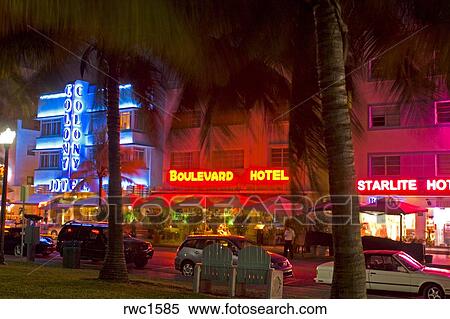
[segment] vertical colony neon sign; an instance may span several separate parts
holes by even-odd
[[[65,88],[65,94],[66,98],[64,102],[63,135],[62,154],[61,158],[62,178],[51,180],[50,187],[50,191],[55,192],[64,192],[71,191],[79,181],[79,180],[69,178],[73,172],[77,171],[80,165],[81,145],[82,132],[81,123],[81,115],[85,107],[82,99],[83,95],[83,84],[75,82],[74,84],[67,84]]]
[[[63,136],[62,159],[62,170],[70,175],[71,172],[79,170],[81,147],[80,141],[82,136],[81,127],[81,114],[84,108],[83,101],[81,100],[83,92],[83,86],[80,84],[68,84],[65,89],[66,99],[64,103],[64,125]]]

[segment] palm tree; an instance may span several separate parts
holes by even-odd
[[[319,0],[314,9],[314,17],[316,29],[318,78],[321,91],[322,109],[323,119],[326,124],[324,130],[325,144],[328,156],[329,178],[329,184],[332,200],[337,203],[344,197],[354,201],[348,201],[343,205],[333,205],[333,240],[335,244],[335,262],[331,298],[366,298],[366,286],[365,264],[360,235],[359,212],[359,205],[355,188],[354,154],[352,140],[351,123],[347,97],[344,51],[345,26],[342,20],[341,9],[337,1],[327,0]],[[348,272],[350,264],[353,270]]]
[[[128,276],[125,261],[123,242],[122,183],[122,172],[135,168],[121,155],[120,138],[119,81],[127,79],[133,84],[135,98],[140,101],[141,108],[152,114],[159,114],[155,105],[160,88],[159,78],[154,76],[159,73],[151,58],[146,55],[141,55],[128,51],[111,51],[107,48],[91,45],[86,50],[82,57],[81,70],[82,77],[89,66],[94,66],[99,79],[99,83],[104,83],[105,103],[107,114],[107,140],[105,153],[107,148],[109,181],[108,186],[108,222],[109,228],[108,247],[104,263],[99,275],[100,279],[119,281],[128,281]],[[95,52],[96,67],[90,61],[90,56]],[[99,174],[104,175],[104,169],[100,166]]]

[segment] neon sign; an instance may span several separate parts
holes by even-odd
[[[225,186],[240,183],[262,183],[266,184],[273,183],[284,183],[289,181],[289,177],[284,169],[252,169],[246,170],[242,175],[230,170],[180,170],[170,169],[168,172],[168,177],[167,179],[170,184],[179,185],[192,185],[201,186],[220,185]]]
[[[426,179],[422,180],[414,179],[361,179],[357,180],[357,191],[362,195],[426,195],[435,194],[437,195],[450,194],[450,178],[443,178],[441,179]]]
[[[82,114],[85,108],[83,99],[84,87],[82,83],[76,82],[74,84],[70,83],[65,86],[64,93],[66,98],[63,105],[64,114],[63,119],[63,128],[61,160],[61,166],[63,173],[63,177],[59,179],[52,179],[49,186],[51,192],[64,192],[71,191],[77,184],[80,180],[72,179],[70,177],[72,172],[78,171],[81,161],[81,141],[83,136],[81,127],[82,123]]]
[[[249,180],[252,181],[289,181],[289,176],[287,176],[286,171],[283,169],[267,169],[263,170],[250,170],[249,173]]]

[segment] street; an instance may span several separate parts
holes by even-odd
[[[314,281],[316,266],[331,259],[329,257],[315,258],[305,258],[297,257],[290,262],[293,264],[294,278],[289,278],[284,281],[284,295],[288,298],[297,298],[316,299],[329,298],[330,291],[330,287],[326,285],[316,284]],[[148,264],[142,269],[135,268],[133,264],[128,265],[130,273],[146,277],[149,279],[162,279],[188,283],[191,279],[182,276],[180,272],[176,270],[173,265],[176,252],[176,248],[172,247],[155,247],[155,252],[153,258],[149,260]],[[35,262],[41,266],[58,266],[62,265],[62,258],[56,252],[45,258],[37,257]],[[389,292],[369,291],[367,297],[372,299],[382,298],[410,298],[415,296]],[[82,268],[97,269],[101,268],[101,262],[95,262],[88,260],[82,260]],[[9,256],[8,259],[13,260],[18,260],[18,257]]]

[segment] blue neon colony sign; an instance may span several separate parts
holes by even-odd
[[[83,85],[75,82],[75,84],[67,84],[65,88],[64,115],[64,121],[63,138],[61,164],[63,173],[63,177],[59,179],[52,179],[50,183],[50,192],[65,192],[73,190],[80,180],[78,179],[71,179],[70,177],[73,172],[77,171],[80,165],[82,129],[81,126],[82,123],[81,118],[82,113],[85,107],[82,99],[83,95]],[[84,187],[83,191],[88,191],[88,187]]]

